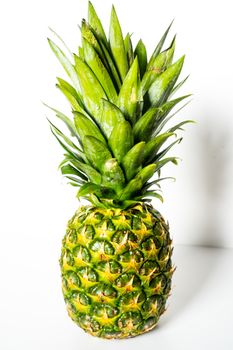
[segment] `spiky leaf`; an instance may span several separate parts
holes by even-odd
[[[166,30],[156,47],[149,61],[148,65],[148,69],[150,69],[152,64],[152,63],[157,56],[160,52],[162,48],[168,34],[172,25],[173,21],[172,21]]]
[[[108,160],[112,158],[112,156],[110,152],[103,142],[102,142],[95,137],[91,136],[85,136],[83,140],[83,147],[87,158],[93,166],[94,167],[101,172],[102,172],[104,163]]]
[[[138,84],[139,72],[138,61],[137,57],[136,57],[124,81],[119,94],[118,101],[118,105],[121,110],[124,114],[127,119],[133,124],[135,122],[136,116],[136,111],[138,99]]]
[[[167,67],[171,64],[175,48],[175,39],[173,39],[173,40],[170,47],[166,50],[157,55],[152,61],[150,67],[145,73],[143,77],[139,87],[141,96],[142,95],[143,97],[145,94],[158,77],[163,71],[167,69]]]
[[[75,126],[78,134],[82,143],[86,135],[87,136],[93,136],[105,144],[106,144],[106,141],[99,129],[92,121],[82,114],[80,113],[75,113],[74,118]]]
[[[88,7],[88,21],[91,26],[94,30],[97,35],[98,39],[105,43],[107,46],[107,40],[106,35],[103,28],[102,24],[91,2],[89,0]]]
[[[118,124],[125,121],[125,120],[124,116],[120,109],[115,105],[108,101],[104,99],[102,101],[101,126],[101,127],[106,137],[109,138],[115,126],[120,125]]]
[[[124,44],[127,57],[128,63],[129,68],[133,63],[134,59],[134,57],[133,48],[131,38],[129,33],[128,32],[124,40]]]
[[[175,134],[171,132],[169,133],[164,133],[151,139],[147,144],[146,142],[144,153],[145,162],[148,163],[155,157],[161,147],[166,141],[169,138]]]
[[[122,162],[126,177],[128,181],[132,179],[139,171],[141,169],[144,158],[144,156],[145,142],[140,142],[130,149],[124,157]]]
[[[75,68],[76,68],[79,80],[83,95],[85,105],[98,124],[100,120],[100,111],[102,100],[102,98],[107,98],[107,97],[102,87],[97,78],[88,65],[84,62],[77,56],[75,56]]]
[[[79,82],[77,74],[74,67],[70,61],[66,56],[64,53],[52,40],[48,39],[48,42],[52,50],[62,65],[66,72],[72,81],[74,85],[76,90],[79,91]]]
[[[150,103],[153,106],[158,106],[162,104],[168,97],[172,90],[178,78],[182,68],[185,56],[182,56],[179,60],[169,67],[160,75],[158,77],[151,86],[148,92]]]
[[[147,66],[147,52],[144,44],[142,40],[140,39],[138,42],[134,52],[134,56],[136,57],[137,55],[138,59],[140,72],[140,77],[142,78],[146,70]]]
[[[84,39],[83,40],[84,57],[86,62],[95,74],[97,78],[102,86],[107,96],[110,101],[115,102],[117,99],[117,94],[111,78],[110,77],[108,72],[98,55],[92,45],[90,45],[88,41]]]
[[[110,21],[109,40],[112,53],[114,60],[120,74],[122,81],[124,80],[128,70],[128,66],[127,57],[124,44],[121,27],[115,10],[114,6],[112,6],[111,18]]]
[[[121,163],[123,158],[126,154],[133,146],[133,136],[132,129],[128,121],[124,121],[120,123],[116,125],[115,125],[109,138],[109,145],[112,151],[114,156],[118,161],[120,163]]]

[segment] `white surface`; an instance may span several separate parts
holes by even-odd
[[[232,324],[233,306],[232,300],[233,290],[232,270],[233,266],[233,249],[202,248],[198,247],[176,246],[174,250],[174,261],[177,267],[174,277],[172,296],[170,297],[167,311],[161,319],[158,327],[145,335],[126,340],[115,341],[103,340],[87,335],[72,322],[67,316],[64,303],[61,295],[59,273],[57,261],[57,253],[53,253],[58,247],[49,239],[46,245],[38,238],[38,247],[26,255],[21,256],[22,240],[28,239],[28,243],[33,244],[33,237],[23,237],[17,239],[9,255],[6,251],[2,258],[7,267],[1,276],[3,295],[0,300],[0,349],[5,350],[94,350],[137,350],[142,349],[187,350],[232,350],[233,344]],[[38,252],[44,247],[43,256]]]
[[[170,222],[175,242],[181,244],[201,244],[233,247],[233,222],[232,218],[233,196],[233,141],[232,134],[233,122],[232,113],[233,109],[232,88],[233,75],[232,64],[233,53],[232,38],[232,18],[231,1],[205,1],[167,0],[165,4],[153,0],[133,1],[114,0],[124,31],[133,32],[134,43],[139,37],[143,38],[150,53],[171,19],[176,17],[169,39],[177,32],[177,43],[176,58],[187,53],[183,77],[190,72],[191,76],[182,92],[194,92],[194,100],[176,119],[197,119],[197,126],[188,126],[183,141],[172,154],[184,158],[179,167],[171,166],[166,173],[177,178],[177,183],[163,183],[165,204],[156,203]],[[87,15],[87,2],[74,0],[65,1],[45,0],[38,1],[20,0],[9,0],[1,3],[0,20],[1,44],[0,68],[1,120],[1,135],[0,139],[1,163],[0,200],[2,204],[1,213],[2,232],[9,236],[20,235],[26,232],[30,237],[47,237],[48,233],[62,232],[65,222],[72,214],[78,204],[75,198],[75,191],[62,183],[61,177],[57,170],[63,152],[50,133],[45,115],[52,116],[41,104],[41,100],[66,112],[69,106],[54,86],[56,76],[66,76],[47,45],[46,37],[51,35],[47,26],[52,27],[62,36],[74,52],[80,40],[77,24]],[[108,27],[111,0],[93,0],[106,28]]]

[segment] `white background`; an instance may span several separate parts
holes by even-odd
[[[87,1],[66,1],[50,0],[32,1],[26,0],[16,1],[8,0],[0,4],[0,58],[1,134],[0,138],[1,160],[0,185],[1,221],[1,296],[3,315],[8,314],[9,318],[4,317],[2,323],[10,329],[14,326],[25,334],[30,333],[36,325],[36,318],[43,319],[45,310],[49,310],[46,326],[54,324],[54,310],[58,310],[57,322],[64,317],[62,300],[57,301],[59,283],[57,262],[62,237],[64,233],[66,222],[78,205],[73,188],[66,186],[57,170],[63,152],[50,133],[45,116],[52,116],[42,105],[41,100],[65,112],[69,111],[67,103],[54,87],[56,76],[66,77],[45,41],[47,36],[53,37],[48,29],[49,25],[61,35],[73,51],[77,50],[80,39],[78,25],[87,12]],[[170,38],[177,32],[176,59],[186,52],[186,61],[183,75],[192,74],[181,92],[194,94],[192,102],[176,119],[195,119],[198,124],[187,126],[183,141],[173,153],[183,159],[178,167],[170,166],[164,175],[176,176],[177,182],[163,184],[165,204],[154,203],[169,221],[175,244],[233,247],[233,222],[232,218],[233,196],[233,138],[233,109],[232,86],[233,77],[232,20],[231,1],[188,1],[182,0],[159,2],[153,0],[133,1],[114,0],[124,33],[133,33],[134,43],[142,37],[150,53],[171,20],[175,19]],[[95,0],[94,4],[107,30],[111,1]],[[24,342],[19,343],[19,347],[7,345],[0,347],[4,350],[25,349]],[[55,344],[51,343],[49,349],[56,349]],[[48,349],[42,342],[40,349]],[[222,271],[226,271],[226,266],[222,266]],[[38,330],[43,334],[43,328]]]

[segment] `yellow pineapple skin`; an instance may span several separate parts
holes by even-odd
[[[62,280],[62,289],[69,315],[76,324],[94,336],[105,338],[124,338],[137,336],[150,330],[156,326],[160,317],[165,310],[166,301],[170,293],[172,275],[174,271],[171,260],[172,252],[172,242],[170,238],[168,225],[158,211],[148,204],[139,204],[125,210],[118,208],[103,209],[90,206],[84,206],[78,209],[74,216],[69,220],[66,233],[62,243],[62,251],[60,261]]]

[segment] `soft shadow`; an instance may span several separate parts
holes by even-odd
[[[229,192],[232,181],[230,178],[229,170],[230,162],[232,158],[232,131],[224,125],[214,122],[219,119],[219,116],[212,115],[211,118],[205,118],[205,122],[201,123],[198,128],[197,138],[195,140],[196,147],[198,151],[199,167],[198,174],[201,187],[199,189],[197,183],[197,191],[201,192],[205,202],[200,204],[202,207],[205,214],[202,231],[201,239],[199,244],[205,246],[224,247],[225,245],[222,229],[222,223],[225,222],[224,214],[226,209],[226,198]]]
[[[178,318],[181,314],[187,310],[197,296],[206,288],[208,288],[208,279],[213,276],[215,268],[218,263],[218,257],[220,257],[222,250],[218,248],[183,246],[176,246],[174,250],[174,263],[178,267],[174,274],[171,295],[168,301],[168,307],[166,312],[161,319],[160,325],[162,328],[164,324]]]

